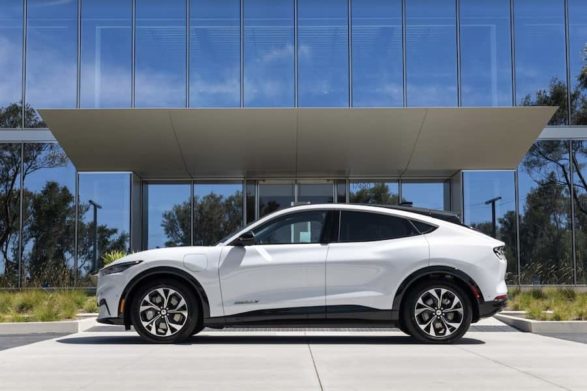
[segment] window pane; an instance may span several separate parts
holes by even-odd
[[[146,248],[156,248],[180,246],[186,246],[191,244],[191,220],[192,212],[190,198],[190,184],[146,184],[144,190],[144,199],[143,204],[145,209],[143,220],[144,224],[145,244]]]
[[[564,0],[516,0],[515,5],[516,94],[516,99],[519,105],[536,105],[561,106],[551,121],[550,124],[567,124],[567,93],[565,70],[565,39],[564,16]]]
[[[298,101],[299,106],[312,107],[333,107],[348,106],[348,89],[349,85],[348,68],[348,6],[346,0],[324,0],[319,2],[312,0],[298,0],[298,70],[299,74]]]
[[[418,234],[415,229],[408,221],[404,219],[386,215],[373,213],[355,212],[343,211],[341,215],[340,238],[340,242],[363,242],[384,240],[395,239],[412,236]]]
[[[399,197],[399,188],[397,182],[376,182],[372,183],[368,182],[351,182],[350,187],[350,195],[349,199],[350,203],[386,204],[397,205]]]
[[[242,183],[213,184],[197,183],[194,190],[194,245],[203,245],[207,246],[216,244],[223,238],[243,225],[243,198],[242,191],[243,187]]]
[[[573,283],[572,243],[570,204],[569,161],[568,141],[543,141],[534,144],[522,162],[519,168],[520,219],[520,244],[521,280],[522,284],[558,284]]]
[[[247,0],[244,4],[244,32],[245,36],[244,59],[245,82],[244,91],[245,106],[258,107],[294,107],[294,6],[292,0]]]
[[[573,141],[572,144],[574,170],[573,187],[575,195],[575,226],[577,277],[577,284],[587,284],[587,141]]]
[[[408,94],[408,105],[416,107],[421,106],[457,106],[456,45],[456,28],[455,5],[454,0],[411,0],[406,3],[407,45],[406,49]]]
[[[467,171],[463,173],[464,223],[492,237],[495,230],[495,237],[506,243],[506,257],[508,261],[507,272],[512,273],[509,282],[517,284],[517,227],[515,207],[514,171]],[[498,197],[502,197],[495,202],[495,222],[492,216],[492,205],[485,202]]]
[[[294,184],[259,184],[259,218],[263,217],[268,214],[281,209],[291,206],[292,202],[294,202]]]
[[[491,1],[479,0],[461,0],[461,74],[462,102],[464,106],[512,106],[510,19],[510,0],[495,0]]]
[[[96,268],[101,266],[104,254],[111,251],[129,251],[130,219],[130,173],[80,173],[79,178],[79,213],[80,219],[78,227],[78,264],[80,280],[83,285],[91,284],[86,277]],[[97,203],[96,214],[97,237],[94,225],[94,207],[92,203]]]
[[[190,31],[191,37],[190,68],[190,107],[229,107],[240,106],[240,2],[236,0],[219,1],[209,0],[191,0]]]
[[[333,184],[331,183],[324,183],[322,184],[298,184],[298,202],[308,202],[313,204],[322,203],[334,203]]]
[[[447,193],[448,193],[448,183],[440,182],[402,182],[402,202],[411,203],[413,207],[418,207],[441,210],[447,210],[449,209]]]
[[[137,0],[136,21],[136,107],[184,107],[186,92],[186,8],[184,0],[167,0],[164,7],[159,0]]]
[[[23,4],[22,0],[0,0],[0,128],[18,128],[22,127],[21,103],[22,98],[22,40],[23,18]]]
[[[36,287],[56,287],[71,286],[74,280],[75,218],[75,169],[61,148],[56,144],[24,144],[24,162],[25,168],[24,189],[23,262],[23,286]]]
[[[76,107],[77,45],[77,2],[73,0],[66,0],[55,2],[48,2],[44,0],[29,0],[28,5],[26,85],[26,103],[34,108],[65,108]],[[32,115],[25,118],[25,127],[45,127],[38,115]]]
[[[314,211],[310,212],[293,213],[286,216],[280,217],[254,230],[256,244],[290,244],[319,243],[327,212],[323,211]]]
[[[19,266],[18,260],[20,193],[21,144],[0,144],[0,287],[18,287]]]
[[[81,76],[81,92],[80,103],[82,107],[129,107],[131,103],[131,64],[132,28],[131,24],[132,14],[132,4],[130,0],[84,0],[82,10],[82,45],[81,59],[82,63]]]
[[[583,0],[569,0],[569,24],[570,46],[570,63],[572,95],[571,116],[571,124],[576,125],[587,125],[587,3]]]
[[[362,107],[397,107],[403,105],[402,27],[401,6],[401,0],[365,0],[352,2],[352,40],[353,106]]]

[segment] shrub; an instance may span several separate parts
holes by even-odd
[[[127,253],[121,250],[114,250],[106,252],[102,257],[103,265],[104,266],[106,266],[115,261],[127,255]]]
[[[27,290],[25,291],[12,291],[0,292],[0,322],[52,321],[70,319],[75,318],[76,314],[81,311],[90,312],[96,312],[95,297],[87,295],[84,291],[76,290],[45,291],[43,290]]]
[[[587,292],[579,293],[571,288],[554,288],[536,289],[538,288],[527,291],[518,291],[511,295],[508,308],[512,310],[521,310],[526,311],[529,319],[546,320],[587,320]]]

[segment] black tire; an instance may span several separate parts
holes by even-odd
[[[140,287],[133,296],[131,307],[131,321],[135,329],[142,338],[152,343],[177,343],[183,341],[191,336],[200,322],[201,313],[199,301],[194,292],[181,282],[171,279],[166,279],[158,281],[150,282]],[[162,300],[166,299],[157,292],[161,291],[168,296],[168,306],[164,308],[162,302],[156,302],[160,296]],[[141,314],[140,307],[146,298],[155,306],[148,306]],[[174,303],[182,304],[181,299],[185,300],[185,305],[181,305],[174,309]]]
[[[401,331],[406,334],[410,336],[411,335],[409,331],[402,320],[400,319],[397,325],[397,326],[400,330]]]
[[[409,290],[401,311],[402,321],[406,328],[408,334],[422,342],[440,344],[452,343],[460,339],[469,329],[472,319],[472,304],[468,295],[457,285],[450,282],[434,280],[429,280],[418,284]],[[421,296],[423,299],[422,304],[418,304],[418,310],[423,310],[417,314],[416,305]],[[438,306],[437,296],[441,298],[442,304]],[[455,308],[450,307],[456,302]],[[435,309],[440,308],[440,313]],[[458,327],[450,326],[458,324]]]

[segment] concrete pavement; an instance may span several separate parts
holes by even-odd
[[[360,390],[419,389],[423,390],[466,389],[559,390],[563,389],[586,390],[587,344],[515,331],[490,318],[474,328],[460,344],[441,346],[421,345],[398,331],[241,331],[207,331],[180,345],[145,345],[133,332],[113,331],[93,331],[74,334],[6,350],[0,352],[0,390],[185,390],[280,390],[287,389],[310,390]]]

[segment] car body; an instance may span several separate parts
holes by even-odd
[[[453,342],[467,331],[470,323],[494,314],[505,305],[507,289],[504,279],[507,262],[503,254],[504,243],[457,223],[453,214],[406,208],[345,204],[318,204],[291,207],[271,214],[233,234],[215,246],[154,249],[129,255],[100,270],[97,291],[99,314],[98,321],[103,323],[133,325],[142,336],[153,342],[175,342],[184,339],[206,327],[255,326],[277,325],[282,326],[395,326],[421,340],[431,342]]]

